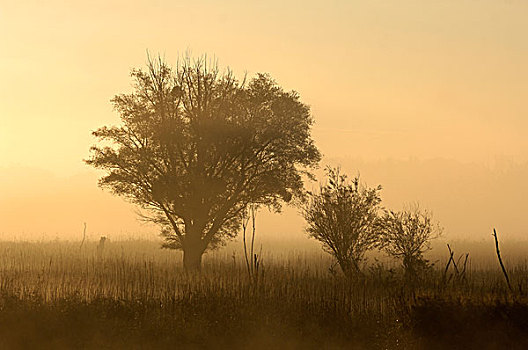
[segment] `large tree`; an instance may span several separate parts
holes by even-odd
[[[249,81],[238,81],[229,70],[223,72],[203,58],[193,60],[186,58],[173,69],[161,59],[147,61],[147,69],[133,70],[131,74],[135,82],[133,93],[116,95],[112,101],[121,119],[121,125],[101,128],[93,132],[101,144],[92,147],[88,164],[108,172],[99,182],[100,186],[111,189],[115,194],[126,197],[146,210],[148,218],[161,225],[166,247],[182,249],[184,267],[189,270],[200,269],[203,252],[238,234],[243,213],[249,204],[267,206],[279,211],[282,202],[302,194],[304,177],[320,161],[320,154],[311,137],[310,131],[313,121],[308,106],[301,102],[297,93],[284,91],[266,74],[259,74]]]

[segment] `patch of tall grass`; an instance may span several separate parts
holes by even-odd
[[[241,251],[223,250],[206,254],[201,274],[187,274],[183,271],[180,253],[161,249],[157,243],[145,241],[123,241],[107,243],[103,252],[98,254],[96,243],[86,243],[81,249],[76,242],[0,243],[0,337],[7,347],[27,346],[32,341],[50,344],[52,348],[71,347],[97,348],[102,344],[115,348],[128,347],[170,347],[179,342],[182,347],[201,347],[270,348],[351,348],[420,348],[425,344],[433,346],[456,336],[456,332],[429,344],[427,319],[432,317],[429,310],[437,310],[438,320],[430,319],[440,329],[450,324],[447,318],[471,320],[471,309],[484,318],[480,331],[488,335],[500,328],[503,339],[525,341],[519,315],[526,310],[526,292],[528,288],[528,266],[521,262],[510,267],[509,273],[516,290],[513,294],[509,291],[498,268],[476,269],[472,265],[462,279],[452,275],[453,271],[444,272],[444,261],[438,260],[436,267],[415,284],[410,285],[396,265],[378,261],[365,267],[363,277],[350,281],[329,272],[330,257],[318,251],[263,255],[257,279],[249,277]],[[489,310],[503,310],[504,320],[499,320],[500,327],[490,323]],[[502,325],[515,322],[514,333],[509,334]],[[69,328],[75,331],[53,334],[49,327],[56,329]]]

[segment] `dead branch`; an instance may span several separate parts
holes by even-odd
[[[512,286],[511,286],[509,278],[507,272],[505,268],[500,254],[499,245],[497,234],[495,229],[494,227],[492,236],[493,236],[495,240],[496,252],[498,259],[500,265],[509,289],[512,293],[513,291]]]

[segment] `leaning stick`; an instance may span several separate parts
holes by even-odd
[[[493,231],[493,235],[495,240],[496,251],[498,259],[500,265],[510,291],[513,292],[507,272],[505,268],[501,257],[499,248],[499,244],[496,231],[494,227]]]

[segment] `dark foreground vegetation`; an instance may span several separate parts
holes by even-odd
[[[331,262],[324,255],[298,253],[280,257],[265,256],[254,278],[249,277],[241,256],[215,253],[206,256],[202,274],[185,274],[175,252],[160,251],[154,242],[114,242],[98,252],[94,244],[86,244],[80,249],[77,243],[0,243],[0,349],[138,349],[142,348],[315,349],[528,349],[528,272],[526,264],[520,263],[508,270],[514,291],[508,289],[498,268],[470,268],[462,275],[451,268],[444,274],[446,259],[421,278],[419,283],[410,283],[398,269],[377,262],[365,267],[362,277],[351,281],[327,270]]]

